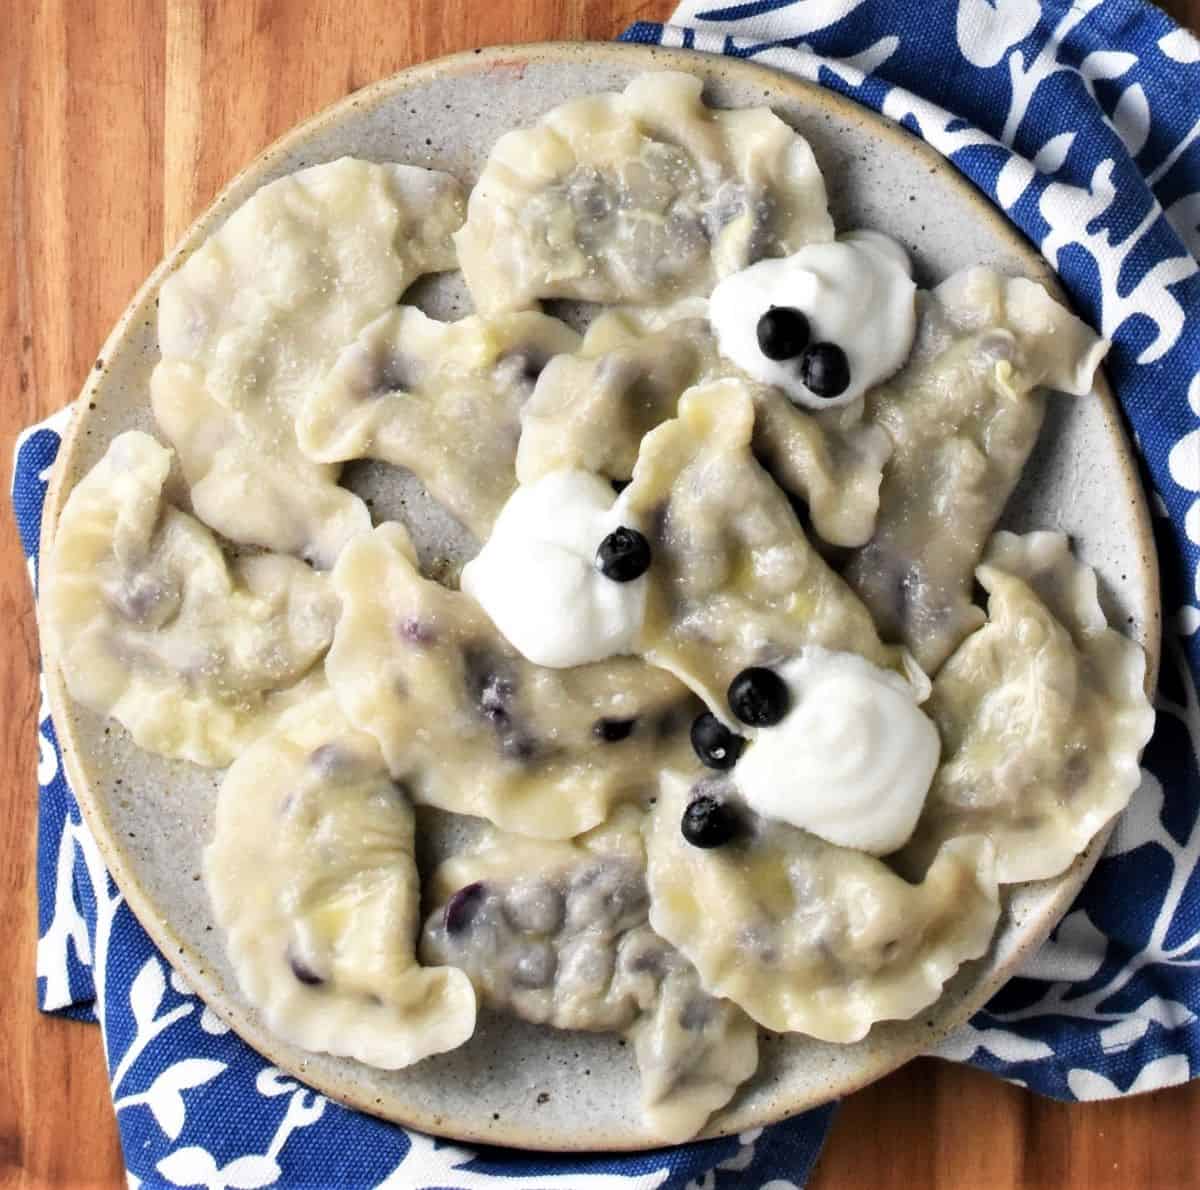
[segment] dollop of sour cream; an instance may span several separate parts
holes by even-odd
[[[759,382],[781,388],[794,403],[817,410],[849,404],[902,367],[912,347],[916,324],[915,287],[906,250],[889,237],[873,231],[856,231],[831,242],[808,245],[790,257],[763,260],[725,278],[715,288],[709,301],[709,317],[721,354]],[[850,385],[835,398],[821,398],[808,389],[800,379],[800,359],[772,360],[762,353],[757,338],[758,319],[773,306],[799,309],[808,317],[812,342],[830,342],[843,349],[849,365]]]
[[[878,667],[858,655],[810,646],[778,669],[792,696],[789,712],[777,726],[757,730],[734,770],[735,780],[749,806],[762,816],[790,823],[835,844],[876,855],[886,855],[902,847],[913,832],[940,757],[940,740],[933,722],[917,706],[917,692],[901,675]]]
[[[536,482],[519,487],[507,501],[480,553],[463,568],[460,588],[476,600],[509,643],[531,662],[547,667],[566,668],[633,652],[645,615],[647,584],[645,576],[626,582],[616,582],[600,572],[595,563],[597,549],[604,538],[621,524],[639,529],[614,511],[615,494],[609,482],[585,471],[567,469],[549,473]]]

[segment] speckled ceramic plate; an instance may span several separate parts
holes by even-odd
[[[919,141],[841,97],[742,61],[623,45],[561,44],[476,51],[419,66],[357,93],[287,135],[238,176],[143,287],[106,344],[60,458],[44,521],[51,535],[64,497],[117,433],[135,427],[153,432],[147,381],[157,358],[154,300],[162,279],[261,184],[298,168],[345,154],[434,166],[472,183],[490,147],[505,130],[530,123],[565,98],[621,87],[637,72],[658,67],[689,70],[706,79],[708,100],[720,106],[770,105],[810,140],[824,173],[838,227],[875,226],[908,244],[925,284],[975,262],[1049,281],[1045,265],[992,206]],[[140,753],[121,729],[71,703],[52,664],[49,695],[70,778],[101,850],[126,899],[163,952],[213,1008],[270,1060],[335,1098],[398,1122],[461,1139],[557,1150],[632,1149],[652,1145],[638,1118],[638,1079],[631,1052],[611,1036],[559,1033],[485,1015],[468,1045],[400,1072],[383,1072],[343,1059],[305,1053],[273,1036],[237,990],[198,875],[220,774]],[[1146,647],[1155,670],[1159,643],[1157,572],[1145,502],[1112,396],[1102,387],[1097,399],[1054,398],[1040,444],[1005,520],[1011,528],[1055,527],[1071,534],[1083,559],[1097,568],[1111,619]],[[708,1135],[760,1126],[858,1088],[932,1046],[982,1002],[1044,937],[1084,881],[1100,842],[1059,879],[1009,890],[1000,927],[988,956],[962,969],[937,1004],[909,1022],[878,1025],[863,1043],[838,1047],[792,1035],[767,1040],[758,1074],[709,1125]],[[462,290],[452,278],[421,291],[431,313],[462,311]],[[395,474],[359,468],[347,482],[373,487],[378,508],[400,481]],[[445,524],[429,514],[417,532],[437,536]]]

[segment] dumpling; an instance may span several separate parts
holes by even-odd
[[[679,773],[667,773],[646,830],[651,927],[694,963],[706,991],[732,1000],[767,1029],[802,1033],[839,1044],[860,1041],[876,1021],[908,1018],[937,999],[944,984],[963,962],[983,955],[1000,916],[989,842],[979,837],[953,840],[942,847],[920,884],[909,884],[877,858],[827,843],[797,828],[757,817],[741,806],[727,778],[705,778],[697,782]],[[679,828],[690,799],[703,794],[734,805],[742,820],[742,833],[718,848],[699,848],[686,841]]]
[[[662,424],[644,438],[631,482],[618,499],[619,514],[646,533],[651,547],[647,612],[638,648],[646,658],[676,674],[706,701],[714,714],[727,715],[726,693],[732,679],[747,667],[771,665],[795,655],[805,644],[856,653],[877,665],[910,674],[918,687],[926,685],[901,650],[882,644],[866,608],[810,545],[786,496],[754,458],[751,445],[755,414],[752,396],[743,382],[729,378],[693,388],[680,400],[677,418]]]
[[[628,316],[610,310],[592,321],[580,350],[549,361],[522,413],[516,475],[522,484],[531,484],[553,471],[573,469],[588,471],[613,481],[630,479],[643,435],[674,415],[680,394],[706,376],[717,361],[703,320],[685,320],[657,332],[641,335]]]
[[[414,306],[393,309],[363,329],[355,341],[342,352],[327,377],[302,404],[297,432],[302,450],[325,463],[367,457],[410,468],[434,497],[478,536],[485,539],[501,506],[516,486],[514,463],[520,429],[520,413],[539,373],[553,356],[576,349],[580,338],[562,322],[538,312],[518,312],[487,320],[474,315],[449,324],[430,319]]]
[[[210,530],[168,502],[167,489],[172,454],[147,435],[133,430],[116,437],[101,460],[75,487],[63,508],[46,568],[41,606],[41,629],[72,696],[93,710],[121,721],[141,748],[205,765],[224,766],[270,725],[280,710],[308,692],[311,682],[303,679],[329,646],[339,605],[327,579],[293,558],[264,554],[227,560]]]
[[[312,166],[261,187],[163,283],[159,301],[159,336],[162,359],[152,375],[152,401],[157,422],[178,451],[198,517],[231,540],[300,555],[323,567],[330,566],[345,540],[371,526],[366,505],[337,485],[338,467],[304,457],[293,426],[301,403],[321,380],[339,352],[367,324],[389,309],[419,275],[455,267],[451,235],[462,223],[464,202],[460,184],[448,174],[413,167],[343,158],[328,164]]]
[[[756,389],[756,413],[752,444],[756,459],[788,493],[802,500],[817,536],[832,546],[857,547],[869,540],[875,529],[879,509],[882,474],[892,452],[892,442],[882,427],[864,420],[864,401],[859,399],[846,406],[814,414],[796,407],[775,388]]]
[[[1073,559],[1066,536],[1044,531],[1021,537],[1003,531],[993,538],[977,573],[989,596],[987,624],[968,636],[938,673],[926,711],[935,719],[943,740],[943,758],[904,861],[919,868],[944,840],[965,834],[985,834],[996,845],[998,878],[1003,884],[1055,877],[1083,850],[1098,830],[1127,804],[1140,779],[1138,758],[1153,729],[1154,713],[1144,691],[1145,657],[1139,646],[1108,627],[1098,601],[1094,571]]]
[[[420,576],[410,540],[401,525],[390,522],[349,544],[335,568],[332,579],[343,606],[325,670],[344,713],[356,727],[376,737],[393,777],[404,780],[416,801],[488,819],[505,830],[545,838],[568,838],[600,823],[616,803],[652,795],[656,771],[674,757],[689,755],[688,728],[699,708],[673,677],[631,657],[565,669],[542,668],[526,661],[508,644],[472,598]]]
[[[434,874],[431,891],[437,908],[425,922],[421,953],[428,961],[450,964],[466,970],[484,1003],[530,1021],[564,1029],[623,1032],[632,1039],[642,1078],[643,1113],[654,1138],[666,1144],[694,1136],[711,1113],[723,1106],[757,1067],[757,1028],[731,1003],[708,996],[700,987],[695,969],[648,927],[645,865],[637,812],[625,807],[603,826],[571,842],[538,842],[493,834],[476,853],[450,858]]]
[[[557,357],[546,367],[522,413],[521,439],[517,460],[518,479],[525,485],[559,468],[582,468],[621,482],[630,479],[643,436],[676,413],[681,394],[696,384],[727,377],[742,379],[756,406],[752,447],[755,457],[787,491],[805,503],[817,534],[832,545],[857,546],[868,540],[874,528],[883,467],[891,451],[891,440],[881,427],[863,423],[863,401],[815,415],[797,407],[777,388],[756,384],[718,354],[707,320],[683,303],[675,317],[657,319],[652,309],[606,311],[591,324],[579,352]]]
[[[852,558],[844,575],[871,610],[884,639],[905,644],[931,675],[984,616],[971,600],[972,572],[1032,450],[1043,420],[1043,387],[1080,395],[1088,393],[1107,344],[1034,282],[977,268],[952,276],[928,294],[920,294],[917,340],[906,368],[867,397],[867,419],[887,430],[895,448],[883,474],[878,524],[870,541]]]
[[[214,836],[204,855],[204,874],[216,921],[226,934],[228,953],[241,988],[275,1034],[306,1049],[350,1057],[373,1066],[394,1070],[459,1046],[474,1033],[475,995],[467,976],[452,967],[421,967],[414,956],[420,925],[420,886],[414,856],[414,814],[403,791],[390,780],[373,740],[346,725],[326,691],[288,713],[275,730],[238,758],[225,777],[217,803]]]
[[[535,127],[511,132],[498,140],[470,197],[467,221],[456,237],[459,259],[477,309],[485,313],[523,307],[540,298],[574,298],[600,302],[662,304],[690,294],[708,294],[718,279],[762,257],[792,253],[805,243],[833,239],[823,180],[807,141],[767,109],[710,110],[701,99],[702,80],[684,73],[650,73],[632,80],[623,92],[578,98],[548,112]]]

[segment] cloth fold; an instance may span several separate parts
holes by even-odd
[[[638,23],[623,38],[746,57],[833,88],[901,123],[943,153],[1018,225],[1058,271],[1078,310],[1113,341],[1108,372],[1136,438],[1154,505],[1167,623],[1155,735],[1144,758],[1144,779],[1086,888],[1040,953],[941,1052],[1063,1100],[1101,1098],[1176,1084],[1200,1073],[1200,705],[1195,692],[1200,665],[1200,284],[1200,43],[1157,10],[1134,0],[943,0],[924,6],[897,0],[762,0],[726,5],[687,0],[668,25]],[[477,1190],[799,1187],[807,1180],[833,1114],[830,1106],[743,1136],[636,1155],[555,1156],[459,1147],[374,1120],[326,1100],[269,1065],[205,1008],[153,947],[108,875],[65,778],[54,728],[43,696],[39,727],[38,984],[42,1010],[100,1022],[130,1184],[227,1187],[346,1185]],[[68,415],[67,410],[21,435],[13,471],[13,504],[34,584],[45,489]]]

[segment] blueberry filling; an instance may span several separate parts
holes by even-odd
[[[529,988],[539,988],[547,986],[553,981],[557,966],[557,956],[553,947],[545,941],[537,941],[529,944],[522,949],[513,967],[513,980],[517,985]]]
[[[460,889],[449,898],[444,909],[443,924],[447,934],[460,933],[470,925],[480,908],[485,896],[485,889],[482,883],[476,882]]]
[[[605,742],[619,742],[628,738],[633,732],[635,725],[635,719],[624,719],[600,718],[593,726],[593,734],[599,739]]]
[[[847,357],[841,348],[832,343],[820,342],[810,346],[805,350],[800,362],[800,378],[803,384],[818,397],[830,399],[838,396],[846,390],[850,383],[850,372]]]
[[[398,627],[399,635],[405,640],[413,644],[426,645],[431,644],[436,638],[436,633],[432,625],[422,621],[412,615],[402,620]]]
[[[712,1020],[716,1006],[715,1001],[708,997],[697,997],[687,1002],[680,1013],[678,1020],[680,1027],[687,1031],[692,1032],[701,1030]]]
[[[470,694],[484,719],[492,725],[498,735],[502,752],[511,758],[524,761],[531,759],[537,751],[537,742],[514,725],[513,704],[516,692],[516,680],[503,659],[492,654],[487,649],[468,647],[463,653],[466,681]]]
[[[807,348],[810,338],[810,328],[808,320],[802,311],[794,308],[772,306],[759,318],[756,328],[756,333],[759,349],[766,358],[776,362],[794,358]]]
[[[308,757],[308,762],[317,772],[326,777],[331,777],[346,764],[346,757],[344,751],[335,743],[326,743],[315,749]]]
[[[544,881],[517,884],[506,893],[503,909],[504,915],[513,928],[519,931],[547,934],[554,933],[562,927],[565,911],[564,898],[559,890]]]
[[[779,723],[787,714],[790,704],[789,690],[781,677],[773,671],[764,667],[750,667],[740,672],[730,684],[727,697],[730,708],[735,716],[742,722],[754,727],[769,727]]]
[[[384,360],[379,368],[376,393],[382,395],[404,391],[411,391],[413,383],[409,368],[405,360],[396,355],[388,355]]]
[[[693,748],[702,764],[717,771],[731,769],[738,759],[745,745],[744,738],[735,734],[707,710],[695,718],[690,729],[690,738]]]
[[[164,605],[161,609],[169,614],[171,607],[168,597],[170,593],[164,585],[149,575],[138,574],[130,577],[116,595],[115,600],[119,612],[126,619],[138,624],[153,627],[161,626],[160,605]]]
[[[646,572],[651,562],[651,549],[645,535],[634,529],[622,525],[604,538],[597,551],[596,564],[601,573],[611,580],[622,583],[636,580]]]
[[[693,846],[706,849],[719,847],[731,841],[738,833],[739,823],[737,816],[729,806],[713,797],[702,794],[689,803],[684,812],[681,821],[681,831],[685,840]]]
[[[307,986],[319,986],[325,983],[325,979],[318,974],[289,948],[287,954],[287,959],[292,973],[299,982]]]

